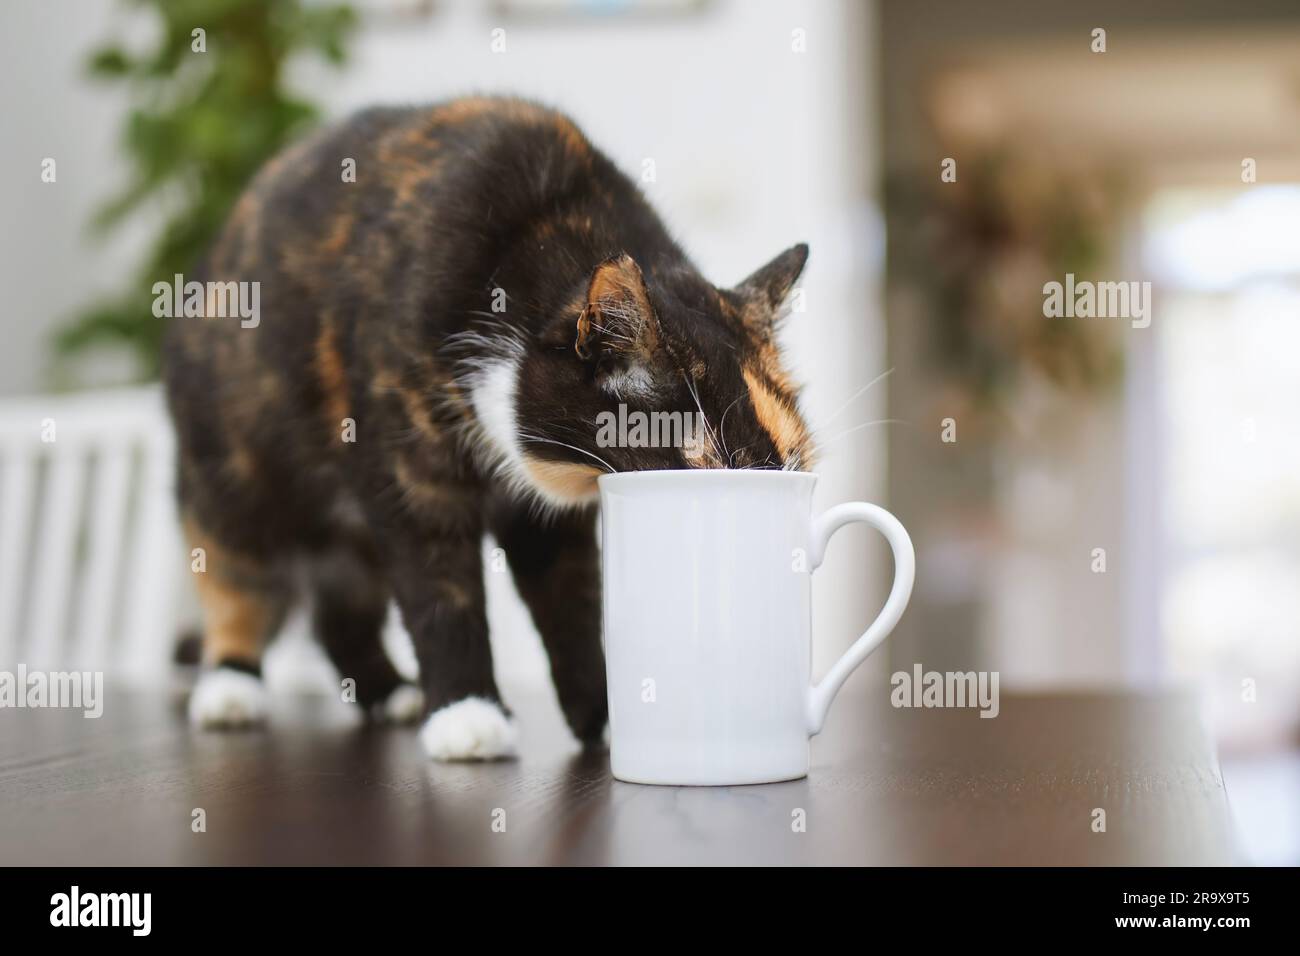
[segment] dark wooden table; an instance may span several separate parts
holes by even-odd
[[[812,774],[805,781],[735,788],[658,788],[614,782],[604,754],[581,755],[567,742],[551,699],[514,700],[524,727],[520,760],[486,765],[435,765],[423,757],[414,730],[360,727],[340,704],[299,698],[282,701],[272,730],[224,735],[191,732],[176,700],[163,696],[113,696],[99,721],[62,711],[0,711],[0,864],[1208,864],[1237,862],[1219,764],[1190,700],[1177,696],[1086,695],[1002,696],[1000,717],[981,720],[975,710],[898,710],[874,707],[860,694],[838,700],[825,733],[814,742]],[[1106,810],[1106,832],[1092,830],[1096,808]],[[197,808],[206,812],[206,832],[192,832]]]

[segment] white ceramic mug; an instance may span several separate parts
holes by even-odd
[[[614,473],[600,478],[605,643],[609,697],[612,772],[617,779],[638,783],[684,785],[735,785],[794,779],[808,774],[810,737],[819,732],[833,697],[849,675],[891,632],[909,600],[914,577],[914,552],[909,536],[897,519],[879,507],[859,502],[841,504],[814,518],[811,503],[817,476],[809,473],[753,470],[691,470]],[[811,572],[821,564],[828,540],[838,528],[858,520],[881,530],[894,550],[894,585],[879,616],[817,684],[811,682]]]

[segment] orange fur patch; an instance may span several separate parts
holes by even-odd
[[[350,406],[347,380],[343,361],[338,347],[337,332],[332,321],[327,317],[322,320],[315,348],[316,369],[323,393],[331,427],[335,434],[341,434],[339,427],[344,419],[350,417]]]
[[[529,458],[525,461],[528,472],[533,481],[553,498],[576,503],[588,500],[599,492],[596,481],[602,472],[597,466]]]
[[[570,155],[582,157],[589,154],[590,148],[585,137],[573,122],[563,115],[556,115],[554,121],[555,125],[565,149]]]
[[[350,239],[355,217],[350,214],[342,214],[336,218],[320,244],[320,251],[327,256],[337,256],[345,249]]]
[[[433,116],[438,123],[455,124],[498,110],[502,108],[502,101],[487,97],[463,97],[441,105],[433,111]]]
[[[259,662],[266,642],[280,623],[283,613],[283,604],[255,587],[238,587],[233,580],[255,581],[262,572],[256,563],[232,554],[214,541],[191,521],[186,520],[185,528],[191,547],[203,549],[205,570],[194,575],[204,617],[203,656],[209,664],[227,660],[239,660],[251,663]]]
[[[801,467],[807,467],[803,460],[810,443],[805,426],[790,400],[779,395],[766,383],[747,368],[743,374],[757,419],[762,427],[767,431],[784,462],[794,457],[799,458]]]

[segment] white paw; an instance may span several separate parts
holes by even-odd
[[[402,724],[414,723],[421,716],[424,706],[424,696],[420,689],[410,684],[402,684],[392,691],[386,699],[379,706],[381,719],[387,723]]]
[[[203,672],[191,693],[189,704],[189,719],[193,725],[204,728],[237,728],[258,724],[265,720],[268,707],[267,692],[260,678],[230,668],[217,668]]]
[[[514,755],[517,733],[515,725],[502,711],[499,705],[483,698],[469,697],[432,713],[420,731],[420,738],[427,752],[433,759],[443,761],[472,760],[490,760]]]

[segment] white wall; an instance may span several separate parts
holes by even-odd
[[[0,154],[0,285],[5,294],[5,313],[0,319],[4,347],[0,348],[0,396],[30,393],[44,385],[50,334],[100,294],[119,288],[124,269],[133,269],[148,234],[147,224],[137,222],[108,242],[94,242],[85,227],[95,209],[122,185],[127,169],[115,147],[127,100],[121,91],[88,83],[84,68],[89,50],[113,36],[113,25],[128,22],[141,27],[139,19],[119,16],[116,4],[91,0],[9,0],[0,7],[0,114],[3,118]],[[48,156],[56,161],[57,182],[41,182],[42,161]]]
[[[873,5],[847,0],[801,3],[718,1],[694,16],[512,21],[466,0],[445,0],[428,18],[374,18],[358,35],[349,67],[339,72],[308,61],[295,66],[290,78],[337,116],[373,103],[418,102],[469,92],[509,92],[537,98],[570,111],[596,143],[631,173],[653,158],[658,178],[646,191],[708,277],[729,285],[795,241],[809,241],[813,252],[804,284],[808,312],[792,316],[786,331],[792,363],[807,385],[807,408],[814,423],[831,415],[855,390],[885,370],[878,288],[881,248],[877,213],[870,192],[874,180]],[[0,95],[13,122],[11,145],[0,156],[6,208],[15,203],[0,265],[5,287],[18,290],[3,327],[22,330],[0,354],[6,391],[34,389],[41,333],[65,307],[83,301],[138,250],[129,243],[96,255],[74,240],[81,223],[121,170],[109,149],[120,106],[103,93],[89,93],[73,69],[107,25],[102,3],[49,3],[19,0],[3,10],[6,56],[0,59]],[[817,579],[817,670],[821,672],[864,626],[883,592],[876,582],[889,561],[863,528],[842,531]],[[828,449],[822,466],[821,504],[854,497],[881,498],[884,444],[870,427]],[[507,589],[491,581],[502,681],[542,679],[540,651]],[[883,389],[874,389],[837,416],[827,433],[883,416]],[[39,195],[39,158],[61,154],[57,192]],[[506,30],[506,51],[491,52],[491,30]],[[792,30],[805,30],[806,53],[792,51]]]

